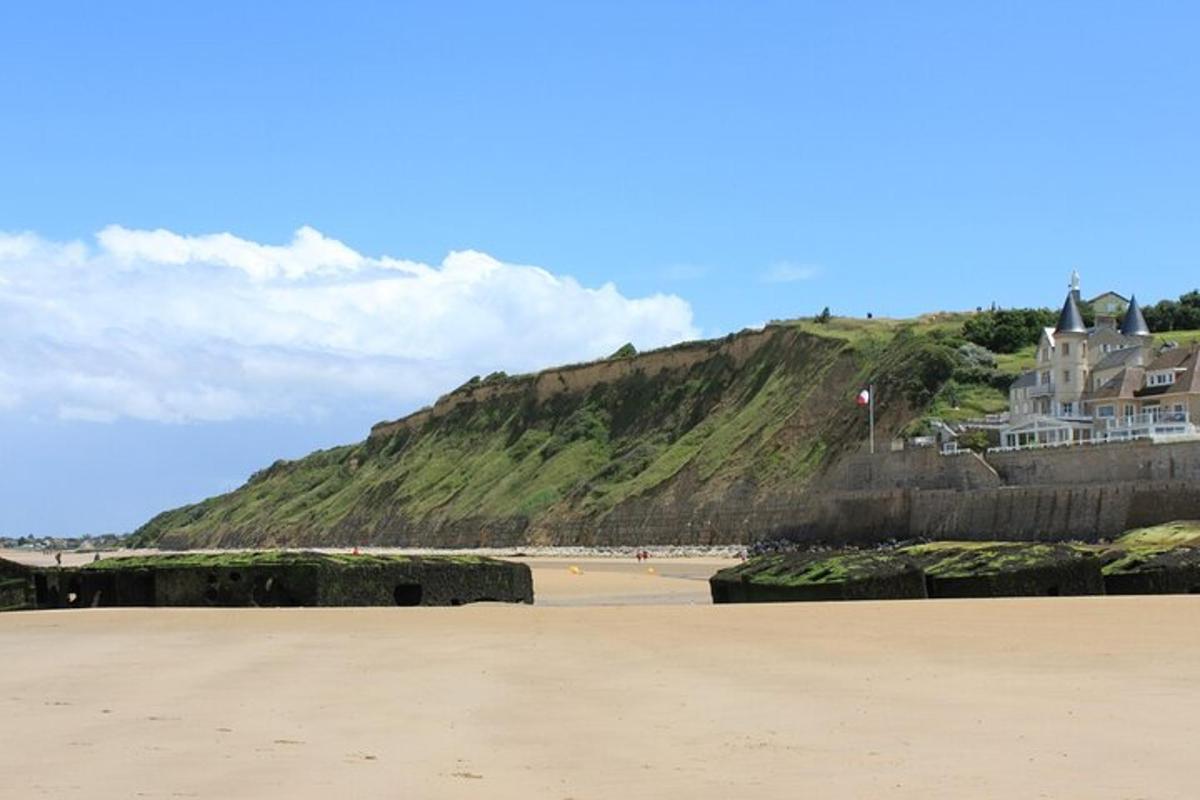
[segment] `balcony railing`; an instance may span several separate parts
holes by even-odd
[[[1169,428],[1186,428],[1191,424],[1188,411],[1174,411],[1162,410],[1117,417],[1097,417],[1095,421],[1096,432],[1111,433],[1148,428],[1152,429]]]
[[[1053,384],[1038,384],[1028,389],[1028,395],[1031,397],[1045,396],[1053,393],[1054,389]]]

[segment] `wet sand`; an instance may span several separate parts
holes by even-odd
[[[1195,748],[1200,719],[1200,596],[1077,598],[721,606],[672,604],[704,583],[689,577],[650,576],[637,562],[576,563],[580,576],[556,559],[532,561],[542,607],[483,605],[441,609],[123,609],[0,614],[1,796],[65,798],[660,798],[1196,798]],[[658,598],[624,608],[578,604],[622,596]],[[658,570],[693,572],[699,566],[650,564]]]

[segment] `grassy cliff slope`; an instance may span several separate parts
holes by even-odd
[[[750,535],[712,527],[713,513],[752,515],[788,502],[838,456],[865,445],[868,415],[853,400],[868,380],[876,383],[878,436],[881,442],[929,410],[945,404],[947,389],[985,404],[1003,397],[1004,368],[982,367],[958,337],[962,318],[944,316],[912,321],[795,321],[706,341],[515,377],[499,375],[471,382],[410,417],[376,426],[367,440],[269,466],[234,492],[158,515],[136,532],[135,543],[190,547],[349,544],[449,546],[738,541]]]

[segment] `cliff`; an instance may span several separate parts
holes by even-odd
[[[882,444],[931,405],[952,376],[976,367],[962,363],[961,319],[932,318],[908,322],[839,320],[789,323],[636,355],[547,370],[538,374],[473,381],[406,419],[377,424],[364,442],[319,452],[293,462],[275,462],[234,492],[158,515],[135,533],[136,544],[187,547],[292,545],[495,546],[531,544],[624,544],[741,542],[786,531],[793,511],[841,458],[866,446],[867,415],[853,400],[869,380],[876,384],[878,441]]]

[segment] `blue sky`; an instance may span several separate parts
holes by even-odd
[[[1200,10],[1188,3],[834,4],[766,3],[353,3],[210,3],[9,3],[0,10],[0,232],[27,237],[8,269],[23,269],[21,325],[8,330],[9,403],[0,384],[0,534],[128,529],[163,507],[229,488],[272,459],[360,437],[370,421],[411,409],[486,365],[523,369],[598,354],[624,336],[646,345],[820,311],[909,315],[932,309],[1058,303],[1072,266],[1083,274],[1085,293],[1111,288],[1152,300],[1194,288],[1200,251],[1198,64],[1193,48]],[[433,267],[420,291],[364,317],[361,304],[327,316],[311,281],[360,283],[391,258]],[[429,360],[389,339],[393,319],[409,340],[443,333],[484,307],[489,326]],[[553,318],[538,311],[566,304],[583,323],[561,336],[561,346],[489,344]],[[243,317],[217,328],[121,311],[124,295],[145,306]],[[307,225],[321,248],[343,247],[362,257],[334,276],[296,244]],[[255,270],[261,258],[290,258],[304,276],[284,291]],[[448,254],[463,250],[492,259],[460,264],[453,303],[437,294]],[[202,364],[203,379],[176,392],[184,364]],[[320,391],[325,367],[347,378],[336,393]],[[417,303],[446,310],[434,321],[405,313]],[[250,311],[263,297],[282,298],[269,319]],[[519,308],[529,289],[546,293],[544,307]],[[264,400],[271,386],[286,386],[291,405]],[[55,364],[55,380],[40,381],[39,358]],[[524,264],[574,284],[545,283]],[[406,390],[380,384],[391,367]],[[145,238],[159,228],[177,239]],[[224,291],[242,299],[226,309]]]

